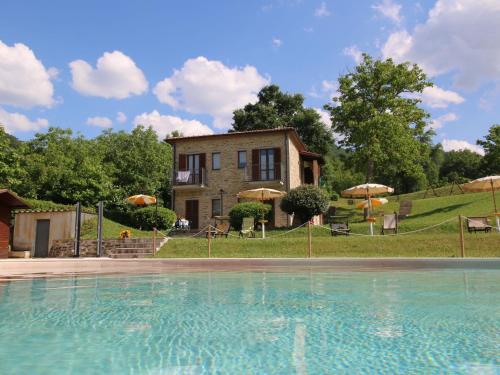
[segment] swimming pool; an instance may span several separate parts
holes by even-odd
[[[258,272],[211,272],[116,276],[85,276],[66,279],[50,278],[0,283],[0,374],[310,374],[343,373],[498,373],[500,369],[500,270],[447,270],[410,272],[302,272],[280,273]]]

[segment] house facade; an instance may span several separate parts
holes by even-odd
[[[303,184],[319,185],[320,166],[323,162],[321,155],[308,152],[293,127],[276,129],[229,133],[201,136],[169,138],[165,140],[173,148],[172,207],[178,216],[190,220],[192,229],[200,229],[212,223],[214,217],[227,215],[232,207],[239,202],[237,195],[239,191],[264,187],[287,192]],[[280,198],[267,202],[273,207],[270,226],[283,227],[291,225],[291,218],[280,209]]]

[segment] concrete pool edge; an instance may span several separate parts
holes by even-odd
[[[103,274],[131,274],[181,272],[219,272],[241,271],[291,272],[295,271],[338,272],[357,271],[361,272],[376,271],[400,271],[468,269],[495,270],[500,270],[500,258],[353,258],[214,258],[136,259],[83,258],[77,259],[72,258],[60,259],[53,258],[49,259],[16,259],[0,260],[0,279],[44,277],[56,277],[76,275]]]

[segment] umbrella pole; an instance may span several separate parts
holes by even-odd
[[[494,206],[494,214],[496,223],[497,231],[500,232],[500,219],[498,215],[496,202],[494,185],[493,183],[493,179],[490,180],[492,194]]]
[[[368,190],[367,188],[368,206],[368,216],[369,224],[370,234],[372,237],[374,233],[373,228],[373,223],[371,219],[370,212],[371,214],[371,200],[369,192],[368,194]]]

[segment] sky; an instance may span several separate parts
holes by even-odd
[[[410,61],[420,64],[434,85],[422,94],[422,106],[433,116],[430,125],[436,132],[435,142],[441,142],[445,150],[466,148],[482,154],[476,140],[485,136],[490,126],[500,122],[500,10],[500,0],[425,0],[419,1],[385,0],[324,0],[186,1],[126,0],[47,1],[3,0],[0,5],[0,121],[10,133],[21,139],[28,139],[52,126],[70,128],[92,138],[107,128],[129,131],[138,124],[152,126],[161,137],[177,129],[185,135],[207,134],[227,131],[231,126],[232,112],[250,102],[256,102],[259,89],[270,83],[279,85],[283,91],[304,94],[306,105],[317,109],[326,125],[330,126],[328,114],[321,109],[335,95],[338,77],[353,70],[363,51],[377,58],[393,58],[396,62]]]

